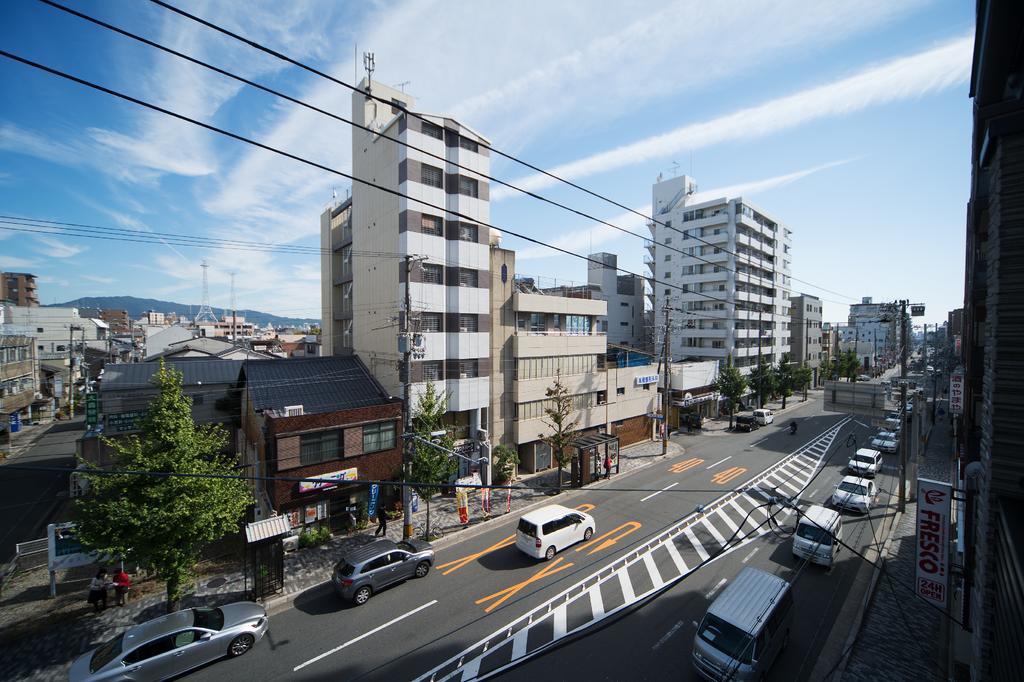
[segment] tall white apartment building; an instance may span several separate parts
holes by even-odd
[[[352,119],[372,132],[353,127],[352,168],[354,176],[399,193],[395,194],[357,182],[353,183],[351,200],[330,205],[321,217],[322,244],[331,250],[322,259],[322,283],[325,339],[324,354],[357,353],[391,395],[402,395],[403,380],[397,337],[407,287],[411,298],[410,328],[423,334],[425,342],[422,354],[411,362],[413,402],[429,381],[448,397],[449,414],[465,446],[473,446],[485,427],[490,375],[489,315],[490,307],[489,228],[478,223],[489,223],[489,186],[483,175],[489,172],[489,141],[458,122],[441,115],[408,115],[416,103],[409,94],[373,82],[371,94],[393,104],[387,105],[365,95],[369,82],[364,79],[352,96]],[[386,138],[394,138],[431,153],[426,154]],[[407,278],[407,255],[411,260]]]
[[[652,190],[652,214],[656,221],[649,225],[653,241],[647,244],[649,256],[644,259],[650,270],[656,345],[660,352],[663,340],[666,302],[670,309],[670,350],[673,360],[722,360],[731,355],[735,365],[747,371],[759,361],[777,363],[790,349],[791,230],[741,197],[723,197],[698,203],[690,203],[697,186],[691,177],[681,176],[654,183]]]
[[[628,346],[636,348],[646,348],[647,340],[644,310],[645,298],[644,278],[638,275],[620,273],[617,268],[617,255],[605,252],[589,254],[588,271],[588,285],[600,287],[600,300],[607,301],[607,315],[599,318],[599,330],[606,333],[608,343]]]

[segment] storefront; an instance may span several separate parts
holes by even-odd
[[[670,413],[670,425],[674,429],[699,428],[704,420],[719,417],[720,393],[708,387],[694,391],[680,392],[676,391],[672,403],[672,409]]]

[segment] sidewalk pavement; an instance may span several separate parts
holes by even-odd
[[[87,574],[82,574],[68,593],[68,584],[59,585],[57,600],[49,600],[46,573],[43,568],[32,584],[19,586],[17,577],[0,603],[0,632],[21,626],[29,619],[44,621],[44,630],[12,638],[0,637],[5,654],[0,661],[0,680],[66,680],[69,663],[78,655],[132,626],[163,614],[166,600],[162,591],[147,593],[129,601],[125,607],[110,607],[95,615],[86,603]],[[285,556],[285,586],[282,594],[266,600],[269,613],[285,609],[298,594],[323,585],[329,579],[335,563],[348,549],[374,541],[375,523],[363,531],[334,538],[323,546],[297,550]],[[471,496],[470,525],[460,524],[455,499],[435,498],[431,505],[431,528],[439,528],[445,535],[432,543],[438,548],[487,531],[489,522],[553,500],[546,491],[535,491],[525,487],[511,492],[511,512],[506,512],[508,500],[501,490],[492,492],[492,514],[486,518],[482,515],[478,494]],[[183,599],[182,607],[215,605],[246,599],[246,579],[241,570],[214,576],[204,576],[197,582],[194,593]],[[649,441],[621,449],[618,477],[684,452],[683,445],[670,440],[667,455],[662,455],[661,441]],[[516,481],[516,485],[551,487],[556,484],[557,469]],[[396,519],[388,524],[387,537],[397,541],[402,537],[402,522]],[[421,499],[420,510],[413,515],[414,526],[422,528],[426,519],[426,502]]]
[[[54,421],[48,421],[31,425],[23,423],[19,431],[12,435],[13,441],[13,448],[5,444],[1,450],[8,453],[8,457],[6,461],[12,461],[32,447],[47,433],[52,426],[59,422]]]
[[[890,550],[870,601],[860,630],[853,643],[845,670],[840,666],[840,678],[844,682],[857,682],[881,679],[896,681],[944,680],[948,678],[946,667],[947,640],[941,614],[914,594],[916,563],[915,541],[917,504],[909,501],[902,517],[892,533]],[[919,460],[918,477],[940,481],[953,481],[953,444],[951,430],[947,419],[939,419],[932,429],[924,456]]]

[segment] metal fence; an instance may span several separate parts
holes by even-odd
[[[0,566],[0,593],[7,582],[16,572],[46,565],[48,558],[48,545],[46,537],[39,539],[16,544],[16,550],[13,558]]]

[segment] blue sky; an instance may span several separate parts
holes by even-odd
[[[769,2],[565,2],[479,3],[448,0],[347,3],[300,1],[288,3],[183,2],[181,6],[352,82],[354,51],[376,53],[376,80],[393,85],[407,81],[420,111],[453,115],[491,139],[494,145],[636,209],[647,210],[656,176],[680,171],[694,176],[704,197],[741,193],[793,229],[795,289],[825,298],[825,320],[844,320],[850,301],[907,298],[927,304],[927,323],[962,305],[965,209],[969,189],[971,102],[967,96],[974,17],[971,3],[949,1]],[[318,214],[345,181],[0,58],[0,214],[97,225],[142,232],[167,232],[259,242],[319,246]],[[0,43],[7,50],[269,143],[340,170],[350,169],[350,131],[345,125],[271,98],[37,2],[0,3]],[[229,305],[229,272],[236,272],[237,305],[295,317],[319,317],[319,258],[312,256],[84,239],[56,233],[30,234],[0,229],[0,269],[34,272],[44,303],[91,295],[131,295],[197,303],[201,296],[201,260],[210,261],[210,300],[215,309]],[[350,92],[273,60],[149,3],[79,2],[75,8],[347,116]],[[618,253],[620,267],[642,274],[643,242],[538,202],[492,189],[492,224],[585,252],[590,248]],[[563,185],[549,185],[522,167],[494,157],[491,173],[644,235],[643,220]],[[507,236],[503,244],[521,250],[516,268],[523,274],[570,281],[586,280],[586,262],[546,252]]]

